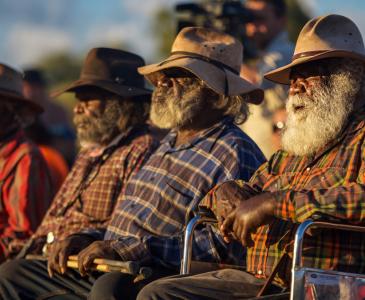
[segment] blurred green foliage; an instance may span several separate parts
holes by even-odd
[[[298,35],[301,29],[307,21],[311,18],[303,9],[300,5],[299,6],[298,0],[286,0],[287,5],[288,9],[288,31],[291,42],[292,41],[295,43]]]

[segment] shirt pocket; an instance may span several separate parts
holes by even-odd
[[[329,167],[327,168],[314,168],[308,171],[304,171],[309,175],[304,174],[305,179],[303,182],[303,187],[308,189],[325,189],[332,188],[345,185],[346,183],[346,171],[344,168],[336,167]]]
[[[304,170],[300,172],[288,172],[278,175],[272,177],[264,186],[264,190],[274,192],[282,190],[298,190],[325,189],[345,185],[346,181],[346,171],[344,168],[334,167],[318,168],[320,167],[312,167]]]

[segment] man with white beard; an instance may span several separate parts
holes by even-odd
[[[188,277],[172,277],[159,280],[147,286],[140,293],[137,299],[243,299],[255,297],[265,283],[269,282],[269,294],[274,294],[289,288],[291,261],[290,256],[296,225],[309,218],[332,219],[352,224],[365,224],[365,151],[364,147],[365,133],[365,50],[362,37],[356,25],[348,18],[336,14],[311,19],[303,28],[298,38],[292,62],[265,75],[267,79],[284,84],[290,84],[290,95],[287,104],[288,119],[282,138],[283,149],[275,153],[268,162],[262,165],[248,182],[231,181],[216,187],[205,201],[206,206],[213,210],[223,224],[220,228],[226,240],[236,239],[247,247],[247,272],[227,269]],[[359,233],[345,233],[333,230],[321,232],[312,232],[303,246],[305,266],[324,269],[333,269],[348,272],[365,273],[365,241]]]

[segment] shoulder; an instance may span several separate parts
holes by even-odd
[[[262,152],[254,141],[244,132],[234,124],[230,124],[224,131],[220,139],[220,143],[226,147],[231,149],[238,153],[246,153],[247,155],[251,155],[263,161],[265,160],[264,156]]]
[[[131,154],[136,155],[140,154],[141,152],[152,151],[156,149],[158,147],[159,143],[152,135],[151,133],[147,131],[148,132],[142,132],[136,135],[132,136],[123,143],[118,148],[116,152],[120,153],[121,152],[131,152]]]
[[[17,147],[16,151],[14,151],[13,155],[17,157],[23,157],[25,156],[34,158],[36,158],[34,159],[43,157],[41,152],[38,146],[33,142],[24,136],[19,141],[18,147]]]

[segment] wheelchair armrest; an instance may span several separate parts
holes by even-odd
[[[294,242],[293,261],[293,269],[296,268],[301,267],[302,254],[303,242],[305,234],[308,230],[308,229],[313,227],[326,229],[335,229],[349,231],[357,232],[361,232],[365,233],[365,226],[351,225],[341,223],[337,222],[315,221],[311,219],[305,221],[299,225],[296,231]],[[337,218],[336,221],[340,221]]]
[[[360,232],[365,233],[365,226],[358,226],[339,223],[340,220],[336,219],[332,220],[333,222],[329,222],[323,221],[322,215],[320,219],[315,221],[310,219],[305,221],[299,225],[297,229],[295,234],[293,255],[291,287],[291,300],[304,299],[303,295],[304,293],[304,282],[303,284],[304,273],[302,267],[302,258],[303,242],[305,234],[309,229],[313,227],[317,228],[342,230],[356,232]],[[326,215],[324,219],[326,220]]]

